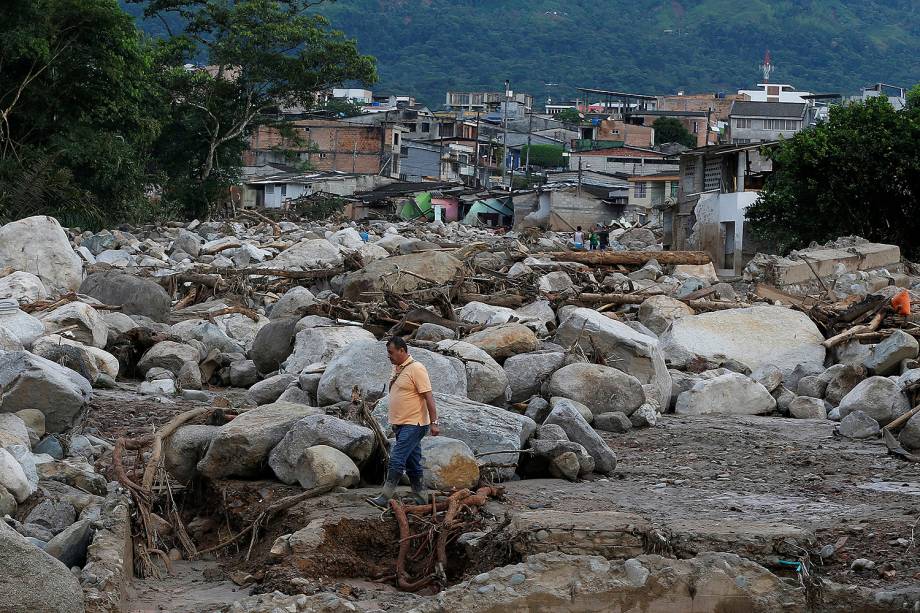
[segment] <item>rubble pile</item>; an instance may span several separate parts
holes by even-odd
[[[572,481],[610,479],[617,473],[616,441],[638,429],[655,428],[665,416],[716,416],[727,421],[752,414],[838,422],[838,435],[852,439],[884,437],[892,453],[911,461],[920,453],[920,416],[914,407],[920,387],[920,328],[910,310],[919,281],[888,247],[853,239],[793,257],[757,256],[734,284],[721,281],[704,253],[660,251],[659,235],[644,227],[613,231],[610,251],[571,251],[571,236],[531,230],[502,233],[460,224],[371,222],[366,242],[355,224],[291,223],[251,215],[243,219],[90,232],[66,231],[53,218],[33,217],[0,227],[0,506],[2,551],[21,551],[30,573],[55,575],[45,585],[68,611],[85,591],[87,607],[113,611],[130,553],[117,552],[133,504],[135,572],[146,575],[168,570],[170,562],[249,543],[248,560],[271,519],[309,498],[378,483],[387,447],[387,336],[402,335],[434,381],[442,435],[424,439],[425,482],[434,491],[466,493],[440,500],[445,509],[484,486],[521,479],[548,478]],[[547,578],[574,564],[599,580],[589,591],[683,608],[700,581],[713,583],[711,609],[729,601],[765,611],[801,601],[803,593],[763,587],[777,578],[755,563],[756,590],[734,576],[752,562],[720,553],[680,562],[652,555],[621,561],[541,554],[490,576],[476,576],[441,593],[436,604],[419,602],[416,611],[447,607],[471,610],[478,593],[493,609],[550,606],[580,602]],[[204,541],[173,501],[185,490],[239,481],[269,482],[302,491],[279,501],[230,538]],[[105,440],[88,427],[94,395],[115,389],[160,406],[177,406],[173,419],[141,435]],[[395,584],[445,587],[460,576],[445,573],[443,552],[410,579],[402,566],[392,569]],[[643,586],[658,573],[675,583],[667,596]],[[465,538],[444,517],[444,541]],[[708,576],[711,563],[723,568],[718,578]],[[843,263],[819,252],[842,251]],[[352,610],[329,601],[327,610]],[[811,277],[799,279],[803,262]],[[118,553],[122,565],[105,562]]]

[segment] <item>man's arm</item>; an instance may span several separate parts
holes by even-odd
[[[430,426],[430,431],[431,435],[436,436],[440,433],[439,427],[437,424],[437,412],[432,391],[425,392],[424,396],[431,425]]]

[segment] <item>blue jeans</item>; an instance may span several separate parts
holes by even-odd
[[[398,480],[405,471],[410,479],[423,476],[421,445],[422,440],[429,430],[429,425],[393,425],[392,427],[396,435],[396,441],[390,451],[388,478],[396,478],[392,480]]]

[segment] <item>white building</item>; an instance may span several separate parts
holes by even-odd
[[[796,91],[792,85],[786,84],[781,84],[763,83],[756,86],[760,89],[748,90],[739,90],[739,94],[748,95],[751,102],[776,102],[807,103],[805,96],[811,96],[812,92],[802,91]]]
[[[334,88],[332,91],[332,97],[334,98],[347,100],[362,104],[370,104],[373,100],[373,95],[372,91],[358,88]]]

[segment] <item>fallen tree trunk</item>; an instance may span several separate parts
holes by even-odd
[[[700,251],[591,251],[585,252],[575,251],[539,253],[530,254],[536,257],[543,256],[549,256],[558,261],[567,261],[593,265],[624,265],[641,266],[653,259],[662,265],[702,265],[711,263],[711,259],[708,253]]]
[[[632,304],[640,304],[652,296],[648,295],[626,294],[603,294],[583,293],[574,298],[574,302],[590,305],[601,304],[627,305]],[[697,310],[722,310],[751,307],[752,305],[748,303],[738,302],[722,302],[702,300],[694,300],[675,298],[686,304],[690,307]]]

